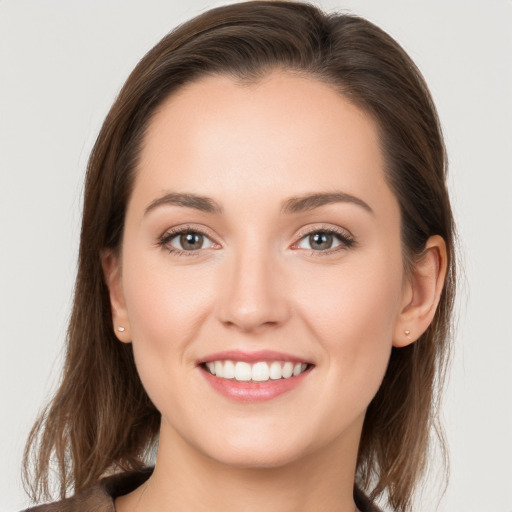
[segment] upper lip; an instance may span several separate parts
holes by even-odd
[[[230,360],[235,361],[241,361],[251,363],[267,361],[280,361],[298,363],[308,363],[310,362],[301,357],[281,352],[270,350],[251,351],[251,352],[240,350],[229,350],[211,354],[199,360],[197,364],[202,364],[214,361]]]

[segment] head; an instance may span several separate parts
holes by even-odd
[[[79,266],[73,313],[69,329],[67,358],[62,386],[46,415],[40,459],[48,459],[52,449],[60,460],[63,489],[70,483],[80,489],[94,482],[100,475],[117,467],[137,468],[144,464],[144,453],[155,441],[162,417],[140,382],[131,343],[122,343],[124,333],[115,333],[109,269],[113,262],[121,274],[129,219],[147,152],[156,136],[153,129],[174,102],[184,108],[207,90],[228,90],[234,95],[259,88],[260,96],[282,80],[307,93],[338,97],[345,110],[373,130],[377,158],[381,163],[383,184],[395,206],[399,249],[397,258],[404,283],[412,283],[427,252],[438,239],[446,278],[431,314],[419,322],[404,314],[398,330],[392,329],[379,384],[365,406],[357,470],[359,484],[376,496],[387,491],[391,505],[405,511],[415,484],[424,469],[430,430],[435,422],[437,387],[442,379],[447,358],[450,318],[454,290],[453,223],[445,182],[446,160],[439,122],[429,92],[418,70],[397,43],[371,23],[353,16],[326,15],[310,5],[267,1],[237,4],[209,11],[172,31],[143,58],[128,79],[105,120],[90,159],[86,179]],[[278,187],[284,188],[293,182],[288,176]],[[71,457],[72,475],[64,465]],[[48,468],[41,463],[39,478]],[[67,443],[57,434],[70,436]],[[71,410],[75,421],[68,421]]]

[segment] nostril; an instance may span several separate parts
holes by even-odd
[[[227,327],[236,327],[245,332],[276,327],[286,321],[289,315],[289,309],[285,292],[286,288],[280,280],[280,276],[284,274],[282,269],[276,268],[277,263],[273,261],[270,254],[254,256],[256,245],[251,243],[250,246],[239,247],[233,260],[226,262],[226,267],[217,304],[218,310],[218,319]],[[259,239],[257,245],[262,246]]]
[[[271,328],[278,326],[280,322],[274,321],[264,321],[262,322],[257,319],[246,318],[236,319],[235,321],[231,320],[224,322],[225,326],[229,328],[236,329],[244,333],[259,332]]]

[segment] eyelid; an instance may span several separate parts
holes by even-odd
[[[311,224],[306,226],[305,226],[298,231],[296,236],[299,238],[303,238],[304,236],[312,234],[312,233],[324,231],[325,232],[332,232],[337,234],[348,239],[355,239],[351,232],[347,229],[342,227],[330,224]]]
[[[158,237],[157,244],[158,246],[165,247],[170,253],[174,253],[180,255],[185,254],[189,256],[198,254],[206,248],[194,250],[183,250],[173,246],[169,247],[169,242],[181,234],[188,233],[198,233],[209,239],[213,246],[207,249],[220,247],[220,245],[210,233],[208,229],[189,224],[185,224],[183,225],[175,226],[166,230]]]
[[[355,238],[350,231],[339,226],[327,224],[321,224],[319,225],[309,225],[301,229],[296,235],[298,239],[291,247],[292,249],[299,250],[305,250],[310,252],[310,254],[316,256],[327,255],[353,247],[356,243]],[[324,250],[319,250],[307,249],[298,247],[299,243],[305,238],[315,233],[322,233],[320,232],[336,235],[341,243],[336,247]]]
[[[191,224],[185,224],[172,227],[168,229],[158,238],[157,245],[165,248],[171,253],[178,255],[196,256],[206,249],[217,249],[222,247],[209,232],[210,230]],[[311,254],[316,256],[321,255],[327,255],[354,246],[356,242],[355,238],[350,231],[339,226],[328,224],[316,224],[303,227],[296,234],[297,239],[290,248],[295,250],[299,249],[304,250],[308,249],[298,247],[298,244],[306,237],[319,232],[327,233],[337,235],[341,244],[333,248],[324,250],[316,250],[310,249]],[[193,233],[198,233],[209,239],[213,246],[194,250],[182,250],[173,246],[169,247],[169,242],[173,239],[181,234],[190,232]]]

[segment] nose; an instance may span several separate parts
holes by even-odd
[[[226,266],[221,285],[222,290],[218,306],[218,315],[221,322],[228,327],[234,327],[244,332],[252,332],[284,324],[290,316],[290,308],[284,274],[278,261],[269,254],[270,250],[251,251],[247,249],[241,250],[226,262]]]

